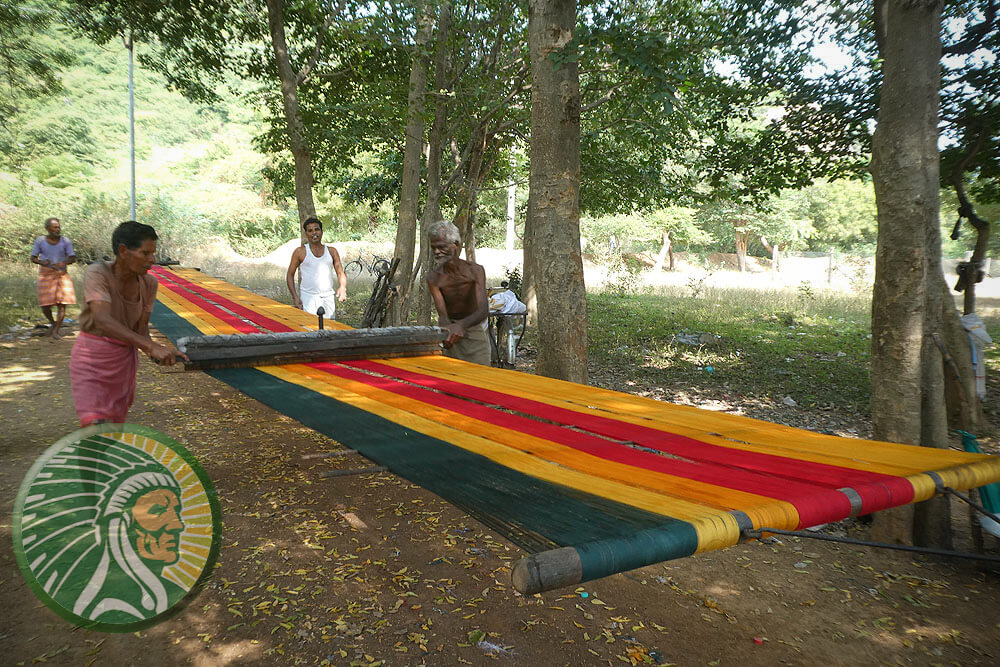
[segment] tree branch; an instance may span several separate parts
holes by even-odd
[[[978,229],[977,219],[981,224],[989,224],[977,217],[972,205],[967,196],[964,186],[964,174],[967,170],[972,160],[985,143],[987,133],[985,127],[980,126],[977,137],[958,163],[954,166],[949,175],[949,179],[955,190],[959,203],[959,216],[968,218],[973,225]]]
[[[586,113],[610,101],[614,95],[625,86],[625,82],[612,87],[603,95],[599,98],[581,108],[581,116]]]
[[[340,0],[336,8],[328,14],[322,26],[317,33],[315,46],[312,54],[309,59],[303,67],[296,75],[296,85],[301,85],[307,82],[313,69],[318,61],[320,55],[323,37],[326,33],[333,20],[342,12],[347,0]]]
[[[979,23],[968,28],[963,39],[952,45],[942,48],[942,55],[967,55],[976,50],[983,40],[995,26],[997,9],[996,0],[988,0],[983,22]]]

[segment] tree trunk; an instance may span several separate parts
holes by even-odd
[[[768,242],[765,236],[761,236],[760,239],[762,245],[771,256],[771,264],[772,276],[776,276],[777,273],[780,267],[781,247],[780,243],[776,243],[772,245]]]
[[[271,39],[280,81],[289,147],[293,157],[296,202],[299,219],[299,229],[300,237],[305,243],[305,236],[300,224],[306,219],[316,215],[312,189],[314,179],[311,162],[311,153],[305,138],[305,132],[297,98],[298,75],[292,68],[288,52],[285,33],[282,0],[267,0],[268,20]]]
[[[872,311],[872,399],[873,433],[876,439],[947,448],[947,418],[945,410],[943,358],[933,338],[957,320],[942,272],[939,224],[939,170],[938,135],[941,8],[941,0],[876,0],[876,23],[883,60],[883,77],[877,128],[873,138],[872,171],[878,215],[878,235]],[[877,514],[874,529],[877,539],[950,548],[950,520],[947,500],[938,498],[921,504],[914,513],[918,527],[912,525],[907,509]]]
[[[537,302],[538,354],[536,367],[539,374],[584,383],[587,377],[587,311],[579,226],[579,165],[580,112],[579,71],[575,59],[556,64],[548,58],[573,39],[577,13],[576,0],[529,0],[529,42],[532,76],[529,196],[525,238],[526,274],[530,265],[534,296]]]
[[[457,197],[456,215],[453,221],[458,228],[462,238],[462,244],[466,252],[466,260],[475,262],[475,236],[473,227],[475,222],[476,209],[478,202],[478,189],[481,183],[483,162],[486,150],[486,133],[484,127],[478,126],[473,129],[474,144],[467,163],[460,190]]]
[[[420,18],[415,40],[409,83],[407,124],[405,130],[405,139],[394,255],[400,259],[396,274],[397,298],[393,300],[388,314],[389,326],[399,326],[408,319],[408,304],[409,288],[412,283],[416,230],[419,205],[420,176],[424,136],[423,108],[427,79],[427,59],[424,50],[433,30],[434,21],[429,9],[425,9]]]
[[[984,146],[987,133],[985,127],[979,130],[977,137],[969,147],[963,157],[954,167],[950,176],[959,204],[959,225],[962,218],[968,219],[971,225],[975,228],[977,236],[975,246],[966,268],[964,278],[956,289],[964,288],[963,313],[968,314],[974,313],[976,308],[976,285],[984,276],[982,269],[989,245],[990,225],[988,221],[978,216],[966,192],[964,184],[964,175],[974,157]]]
[[[740,222],[734,223],[734,234],[737,258],[739,272],[745,272],[747,265],[746,260],[749,238],[749,233],[740,227]]]
[[[664,263],[669,253],[671,259],[671,270],[673,269],[672,254],[671,249],[672,243],[670,237],[670,231],[664,230],[662,233],[662,243],[661,248],[656,258],[653,268],[654,273],[662,272]]]
[[[976,312],[976,285],[979,280],[979,274],[987,253],[990,234],[990,226],[988,222],[978,216],[974,215],[969,219],[977,231],[977,240],[971,257],[969,261],[968,274],[968,280],[965,287],[963,303],[963,313],[968,314]]]
[[[418,324],[430,326],[432,317],[432,301],[425,283],[426,275],[434,268],[427,233],[430,225],[442,219],[440,203],[443,195],[441,177],[444,134],[447,122],[448,104],[449,98],[441,93],[448,87],[449,68],[447,43],[450,36],[452,13],[452,1],[442,2],[439,15],[434,64],[434,119],[428,136],[427,181],[427,192],[425,205],[421,219],[420,247],[421,257],[421,275],[417,283],[418,294],[416,318]]]
[[[516,191],[515,176],[516,158],[512,149],[510,156],[510,166],[511,172],[508,180],[507,193],[506,225],[505,236],[505,249],[509,252],[514,250],[516,234]]]

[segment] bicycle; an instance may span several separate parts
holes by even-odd
[[[387,264],[387,268],[383,271],[378,271],[377,276],[373,283],[372,291],[363,313],[360,325],[361,328],[379,328],[384,326],[387,314],[391,303],[399,292],[393,282],[396,270],[400,262],[400,258],[394,258],[391,264]]]
[[[390,261],[375,254],[368,260],[360,256],[345,265],[345,272],[349,277],[356,278],[360,276],[366,271],[369,275],[379,276],[388,273],[390,266]]]

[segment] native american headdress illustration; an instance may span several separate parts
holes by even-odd
[[[161,614],[183,597],[203,572],[209,555],[212,535],[212,513],[206,490],[190,465],[168,447],[141,434],[109,430],[66,444],[37,463],[29,486],[24,490],[20,516],[20,559],[30,571],[36,590],[84,621],[99,621],[107,612],[120,612],[113,617],[140,621]],[[146,562],[135,550],[132,507],[138,497],[156,488],[170,491],[179,502],[177,511],[185,525],[177,540],[178,559],[170,565]]]

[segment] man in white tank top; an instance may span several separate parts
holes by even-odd
[[[346,301],[346,277],[338,251],[332,246],[325,246],[322,242],[322,224],[316,217],[310,217],[302,225],[309,243],[296,249],[293,253],[286,277],[286,284],[292,296],[294,305],[314,315],[320,307],[324,307],[324,317],[332,319],[335,315],[337,299],[341,302]],[[301,294],[295,289],[295,270],[301,270],[300,288]],[[337,287],[333,288],[333,272],[337,275]]]

